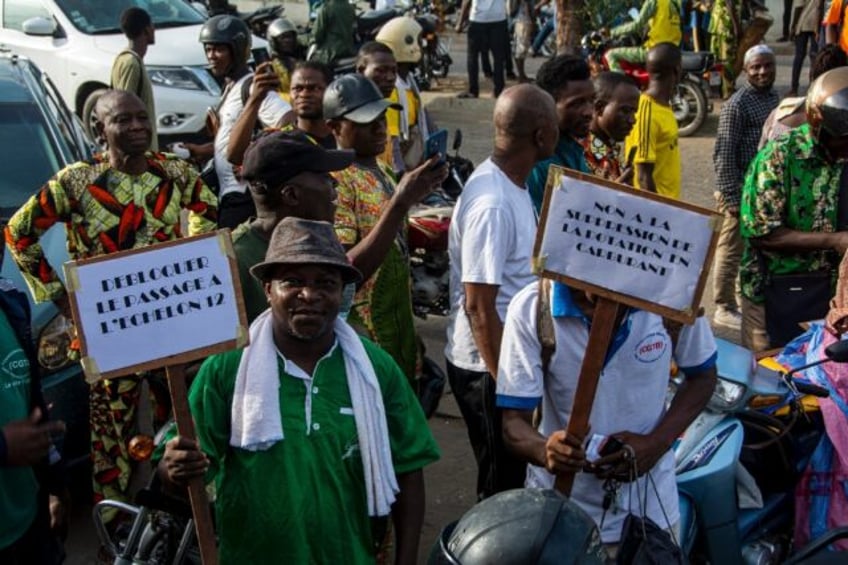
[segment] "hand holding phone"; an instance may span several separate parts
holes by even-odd
[[[448,132],[444,129],[440,129],[430,135],[427,139],[425,145],[425,150],[424,159],[427,160],[436,155],[440,156],[437,166],[445,163],[445,158],[447,154]]]

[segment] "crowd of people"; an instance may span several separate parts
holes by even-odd
[[[38,242],[54,224],[65,224],[71,259],[91,258],[230,227],[250,334],[250,346],[206,358],[194,377],[189,400],[198,440],[170,433],[155,455],[156,472],[167,489],[179,492],[198,476],[214,484],[218,550],[222,562],[416,563],[425,508],[424,468],[441,457],[416,396],[422,368],[422,350],[413,319],[406,218],[411,208],[440,186],[449,172],[443,155],[424,156],[422,142],[433,129],[411,72],[419,57],[414,19],[402,18],[356,52],[356,73],[336,77],[321,60],[304,61],[294,26],[282,18],[269,26],[272,60],[250,69],[250,30],[237,16],[219,15],[208,19],[199,36],[212,73],[224,86],[220,102],[208,119],[210,142],[180,146],[184,157],[157,150],[152,90],[143,62],[156,33],[146,11],[130,7],[120,19],[129,44],[114,61],[111,89],[97,101],[96,130],[105,150],[58,172],[15,213],[4,229],[6,245],[36,301],[51,301],[70,319],[68,291]],[[607,556],[614,560],[633,492],[655,492],[638,510],[676,540],[680,525],[671,445],[705,407],[716,382],[716,342],[706,317],[680,329],[656,313],[620,307],[590,421],[592,434],[618,448],[591,459],[585,438],[565,433],[597,303],[596,295],[534,275],[531,254],[551,164],[676,199],[681,197],[682,167],[671,97],[682,76],[679,19],[658,17],[674,0],[648,0],[641,10],[652,29],[644,46],[615,56],[643,60],[650,80],[646,90],[615,70],[594,75],[580,55],[553,55],[537,72],[535,82],[506,87],[503,76],[508,38],[499,3],[474,1],[461,14],[469,17],[469,97],[480,94],[476,78],[479,56],[492,52],[495,93],[492,154],[475,168],[454,208],[449,234],[450,312],[446,338],[447,373],[477,464],[476,499],[523,487],[550,489],[559,474],[577,473],[571,499],[595,521]],[[840,191],[848,149],[848,67],[838,45],[818,50],[806,98],[780,101],[775,89],[775,53],[762,43],[745,50],[741,63],[748,80],[722,106],[714,153],[717,207],[723,219],[714,268],[715,324],[741,329],[743,344],[755,352],[784,344],[797,322],[824,315],[848,241]],[[54,535],[64,524],[61,460],[50,439],[64,427],[49,420],[40,389],[26,302],[21,291],[0,280],[0,358],[14,360],[0,379],[0,563],[61,563],[62,550]],[[139,466],[127,453],[147,392],[142,374],[99,381],[90,388],[90,426],[94,500],[130,500]],[[771,291],[773,278],[791,274],[824,274],[824,304],[781,304]],[[665,404],[671,365],[685,375],[670,405]],[[655,343],[650,357],[638,353],[649,336]],[[531,33],[524,28],[520,40],[525,56]],[[527,19],[535,7],[518,3]],[[213,163],[202,176],[196,164]]]

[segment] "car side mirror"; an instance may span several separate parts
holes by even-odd
[[[848,362],[848,341],[838,341],[833,343],[825,348],[825,353],[828,359],[835,362],[842,363]]]
[[[191,6],[203,16],[208,18],[209,14],[206,6],[201,2],[197,1],[189,2]]]
[[[53,36],[56,30],[56,25],[54,20],[39,16],[25,20],[22,25],[22,30],[26,35],[35,36]]]

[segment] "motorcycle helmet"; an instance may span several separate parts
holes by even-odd
[[[233,56],[233,68],[238,69],[246,64],[250,56],[251,34],[247,25],[239,18],[229,15],[218,15],[208,19],[201,28],[199,40],[203,45],[212,44],[225,44],[230,46]]]
[[[419,63],[422,55],[419,43],[419,37],[423,29],[412,17],[401,16],[389,20],[379,31],[375,39],[391,48],[397,63]]]
[[[818,77],[809,88],[806,98],[806,115],[813,135],[817,140],[823,131],[834,137],[848,136],[848,67],[841,67],[829,71]]]
[[[458,522],[445,527],[428,557],[428,565],[486,565],[494,563],[501,565],[601,565],[605,563],[606,555],[598,530],[592,519],[574,503],[552,490],[532,489],[517,489],[503,492],[484,500],[473,507]]]
[[[267,29],[266,36],[269,46],[269,50],[272,55],[276,57],[281,57],[284,53],[282,46],[282,37],[286,34],[292,33],[296,35],[297,30],[294,24],[289,20],[285,18],[277,18],[270,23]]]

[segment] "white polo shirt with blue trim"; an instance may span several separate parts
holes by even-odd
[[[556,343],[547,378],[543,378],[537,326],[538,283],[534,282],[523,289],[515,296],[508,309],[502,340],[497,383],[497,406],[509,409],[532,410],[542,403],[542,419],[538,431],[545,437],[566,428],[585,351],[588,343],[589,325],[581,310],[572,302],[569,289],[563,285],[553,285],[552,306]],[[622,431],[648,435],[664,416],[671,358],[671,341],[660,316],[632,308],[624,318],[613,339],[599,383],[590,419],[591,433],[607,436]],[[670,450],[660,460],[651,472],[659,497],[645,475],[631,485],[621,485],[616,507],[607,511],[600,531],[603,543],[616,543],[619,539],[624,519],[629,509],[635,514],[642,515],[635,493],[648,491],[647,515],[663,529],[679,522],[679,513],[673,454]],[[716,364],[716,346],[712,332],[705,318],[701,317],[692,325],[682,327],[675,351],[675,358],[683,373],[693,373],[708,369]],[[588,473],[577,473],[571,498],[601,526],[604,483]],[[526,487],[553,488],[554,477],[543,468],[528,464]],[[634,496],[630,506],[630,489]]]

